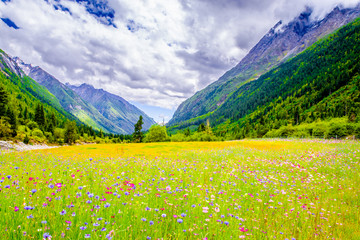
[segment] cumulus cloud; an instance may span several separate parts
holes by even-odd
[[[60,0],[33,1],[23,0],[0,1],[0,18],[11,20],[19,29],[8,27],[4,21],[0,21],[0,48],[14,56],[18,56],[26,62],[40,66],[63,82],[74,84],[88,83],[111,92],[131,101],[165,108],[174,109],[184,100],[214,81],[232,67],[236,65],[270,28],[279,20],[290,21],[308,6],[313,7],[316,16],[322,17],[340,2],[346,7],[355,5],[358,1],[352,0],[303,0],[280,0],[276,1],[260,0],[166,0],[137,1],[115,0],[84,0],[80,1]]]

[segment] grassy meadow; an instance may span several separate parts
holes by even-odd
[[[218,142],[82,145],[15,153],[0,153],[0,239],[276,239],[360,239],[360,143],[355,141],[311,140],[245,140],[229,142]]]

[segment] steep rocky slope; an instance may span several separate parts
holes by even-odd
[[[240,63],[226,73],[216,81],[187,100],[180,105],[174,114],[173,118],[169,121],[169,125],[174,125],[179,123],[214,111],[227,101],[233,92],[244,84],[257,79],[264,73],[304,50],[320,38],[330,33],[353,20],[360,15],[360,4],[356,8],[344,9],[337,7],[322,20],[312,20],[312,10],[308,9],[295,19],[285,26],[281,21],[276,24],[240,62]]]

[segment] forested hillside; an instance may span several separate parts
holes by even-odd
[[[25,75],[20,69],[16,69],[9,58],[6,53],[0,50],[0,139],[9,139],[23,141],[26,143],[31,142],[72,143],[79,139],[82,141],[105,141],[105,137],[115,138],[117,142],[125,139],[129,139],[129,136],[118,136],[110,134],[105,134],[100,131],[96,131],[90,127],[83,124],[72,115],[64,110],[56,97],[52,94],[44,87]]]
[[[322,19],[318,19],[309,8],[288,24],[283,24],[281,20],[264,36],[236,66],[227,72],[217,80],[182,103],[175,112],[173,117],[169,122],[169,126],[173,126],[190,120],[191,121],[206,118],[209,113],[217,111],[224,103],[228,102],[236,90],[248,82],[256,80],[262,75],[273,68],[281,64],[305,50],[319,39],[331,33],[360,16],[360,5],[353,8],[348,8],[336,7]]]
[[[321,40],[296,57],[264,74],[257,80],[245,84],[232,94],[228,100],[217,110],[207,116],[218,135],[234,138],[271,136],[287,136],[297,134],[304,136],[322,136],[330,134],[328,128],[330,123],[341,126],[338,131],[334,130],[331,135],[344,135],[359,134],[360,106],[359,72],[360,68],[360,20],[358,19]],[[300,129],[292,127],[289,131],[286,130],[275,132],[285,126],[304,126],[308,123],[307,130],[302,129],[302,134],[296,132]],[[183,124],[178,128],[183,128],[202,123],[204,119],[199,118]],[[315,133],[309,124],[315,122],[325,122],[319,131]],[[345,123],[343,119],[331,120],[331,119],[346,117]]]

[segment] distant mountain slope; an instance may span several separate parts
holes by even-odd
[[[106,104],[109,105],[107,99],[98,98],[97,101],[107,101],[106,103],[94,102],[92,98],[88,98],[86,94],[80,96],[75,90],[79,90],[75,87],[66,85],[62,83],[52,75],[48,73],[38,66],[34,67],[29,64],[25,64],[20,58],[14,58],[18,66],[20,66],[24,73],[45,87],[57,98],[64,109],[74,115],[82,122],[98,130],[101,129],[106,132],[122,134],[130,134],[134,131],[134,126],[140,114],[146,119],[144,126],[144,129],[148,129],[155,122],[144,113],[135,107],[126,102],[123,98],[117,97],[122,100],[117,102],[114,100],[111,105],[112,106],[111,113],[104,108]],[[112,99],[116,99],[117,96],[111,94],[103,91],[107,97],[111,95]]]
[[[153,119],[149,117],[143,112],[134,106],[130,104],[122,98],[118,96],[105,91],[102,89],[96,89],[91,85],[87,84],[83,84],[79,86],[75,86],[67,84],[67,86],[77,93],[82,99],[91,104],[107,119],[116,125],[121,127],[125,132],[132,133],[134,130],[134,125],[138,120],[140,115],[142,115],[144,123],[143,128],[145,129],[149,129],[151,125],[156,123]]]
[[[347,117],[351,122],[360,121],[360,17],[324,39],[317,42],[302,53],[263,75],[257,80],[245,84],[236,90],[223,105],[210,116],[210,121],[217,126],[217,133],[232,132],[238,132],[240,137],[261,137],[273,129],[277,129],[282,126],[295,125],[302,123],[311,123],[318,120],[328,120],[334,118]]]
[[[25,75],[21,69],[11,57],[7,54],[4,51],[0,50],[0,85],[5,88],[6,91],[9,95],[9,99],[13,98],[12,102],[18,102],[18,106],[12,106],[11,110],[17,113],[17,114],[23,111],[27,108],[28,114],[32,114],[35,110],[36,106],[41,102],[44,103],[45,112],[49,114],[51,112],[55,113],[57,119],[61,121],[65,121],[67,119],[76,120],[75,116],[67,112],[61,105],[57,98],[44,87],[32,79]]]
[[[214,111],[227,101],[234,91],[235,91],[244,84],[250,81],[257,79],[268,70],[301,52],[320,38],[332,32],[347,23],[348,23],[360,15],[360,4],[352,9],[344,9],[336,8],[323,19],[319,21],[311,21],[311,9],[304,12],[297,18],[284,27],[281,21],[277,23],[241,61],[237,66],[227,72],[215,82],[188,99],[180,105],[174,114],[173,118],[169,121],[169,125],[174,125],[182,122]]]

